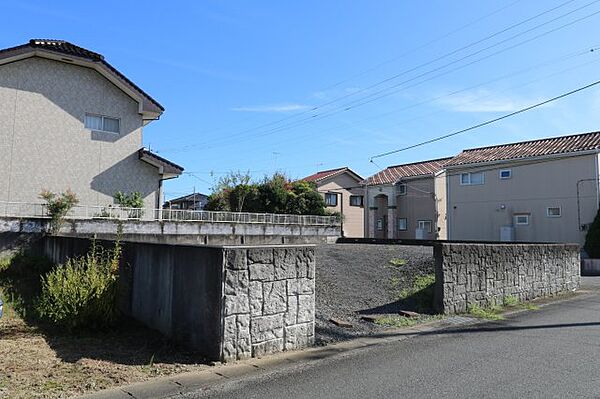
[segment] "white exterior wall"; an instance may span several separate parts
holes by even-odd
[[[500,240],[500,226],[514,226],[516,241],[584,243],[586,232],[579,229],[580,225],[591,223],[598,209],[598,153],[578,156],[509,162],[459,169],[451,168],[447,170],[447,181],[449,240]],[[483,185],[460,185],[460,173],[482,171],[486,177]],[[531,215],[529,225],[520,226],[514,225],[514,215],[523,213]],[[561,217],[547,217],[547,207],[561,206]],[[504,180],[498,178],[501,169],[512,169],[512,178]],[[578,205],[577,186],[579,181],[580,194]]]
[[[136,151],[142,147],[142,118],[138,111],[138,103],[124,93],[94,70],[57,61],[34,57],[0,66],[0,154],[4,167],[4,173],[0,174],[0,201],[29,202],[40,202],[38,195],[43,188],[59,193],[69,188],[74,191],[82,204],[93,205],[105,205],[113,203],[112,197],[116,191],[132,192],[139,191],[145,197],[145,207],[156,207],[160,174],[157,169],[139,160]],[[96,114],[119,118],[122,132],[118,135],[108,133],[94,133],[84,128],[84,118],[86,113]]]

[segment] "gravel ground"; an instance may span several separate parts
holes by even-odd
[[[323,345],[328,343],[376,333],[385,328],[359,319],[364,314],[383,314],[396,313],[399,309],[410,310],[408,305],[399,300],[398,296],[402,288],[411,288],[415,277],[434,272],[433,251],[431,247],[361,244],[330,244],[317,247],[316,256],[316,328],[317,344]],[[352,323],[352,328],[338,327],[329,321],[331,317]],[[407,263],[400,266],[390,264],[391,259],[403,260]]]

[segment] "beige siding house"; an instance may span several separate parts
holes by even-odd
[[[310,181],[316,183],[318,191],[324,196],[327,207],[330,211],[338,212],[343,215],[343,223],[342,228],[344,237],[364,237],[364,187],[358,184],[364,179],[347,167],[340,168],[318,172],[301,180]]]
[[[447,216],[448,238],[455,240],[491,240],[584,243],[586,230],[596,214],[600,200],[599,172],[600,158],[600,132],[591,133],[465,150],[446,164],[447,205]]]
[[[391,166],[366,179],[363,183],[367,186],[366,193],[368,211],[365,218],[366,236],[373,238],[406,239],[446,239],[445,206],[445,193],[444,164],[452,158],[444,158],[420,162]]]
[[[0,174],[0,202],[39,202],[39,193],[44,189],[60,192],[70,189],[78,196],[82,205],[107,205],[113,202],[112,198],[116,191],[142,193],[147,208],[160,207],[162,181],[180,175],[182,168],[142,148],[142,128],[148,123],[159,118],[164,110],[162,106],[104,60],[104,56],[63,41],[51,40],[31,40],[29,43],[0,51],[0,152],[4,173]]]

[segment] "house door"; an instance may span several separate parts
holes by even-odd
[[[388,238],[388,216],[386,215],[381,215],[376,221],[375,238],[384,239]]]

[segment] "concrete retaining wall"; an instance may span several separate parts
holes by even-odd
[[[230,247],[189,246],[125,242],[123,246],[123,261],[121,265],[121,290],[120,307],[126,313],[150,327],[212,359],[227,361],[259,356],[286,350],[301,349],[314,343],[314,280],[315,270],[314,247],[308,246],[246,247]],[[84,254],[90,249],[91,240],[71,237],[44,237],[42,247],[43,254],[55,262],[63,262],[66,258]],[[109,247],[113,242],[98,241],[98,245]]]
[[[85,237],[95,236],[100,239],[114,239],[120,222],[123,229],[123,240],[139,242],[189,245],[270,245],[293,244],[313,244],[329,242],[334,242],[340,235],[340,226],[316,226],[240,223],[178,222],[141,221],[135,220],[121,221],[102,219],[91,219],[87,220],[69,220],[65,221],[60,231],[60,236]],[[48,220],[41,218],[12,218],[2,217],[0,221],[0,232],[40,233],[44,231]]]
[[[470,304],[485,307],[502,303],[505,297],[513,296],[521,300],[530,300],[535,298],[554,295],[580,288],[580,252],[578,245],[570,244],[485,244],[463,243],[438,243],[434,247],[436,282],[434,303],[437,310],[446,314],[465,312]]]

